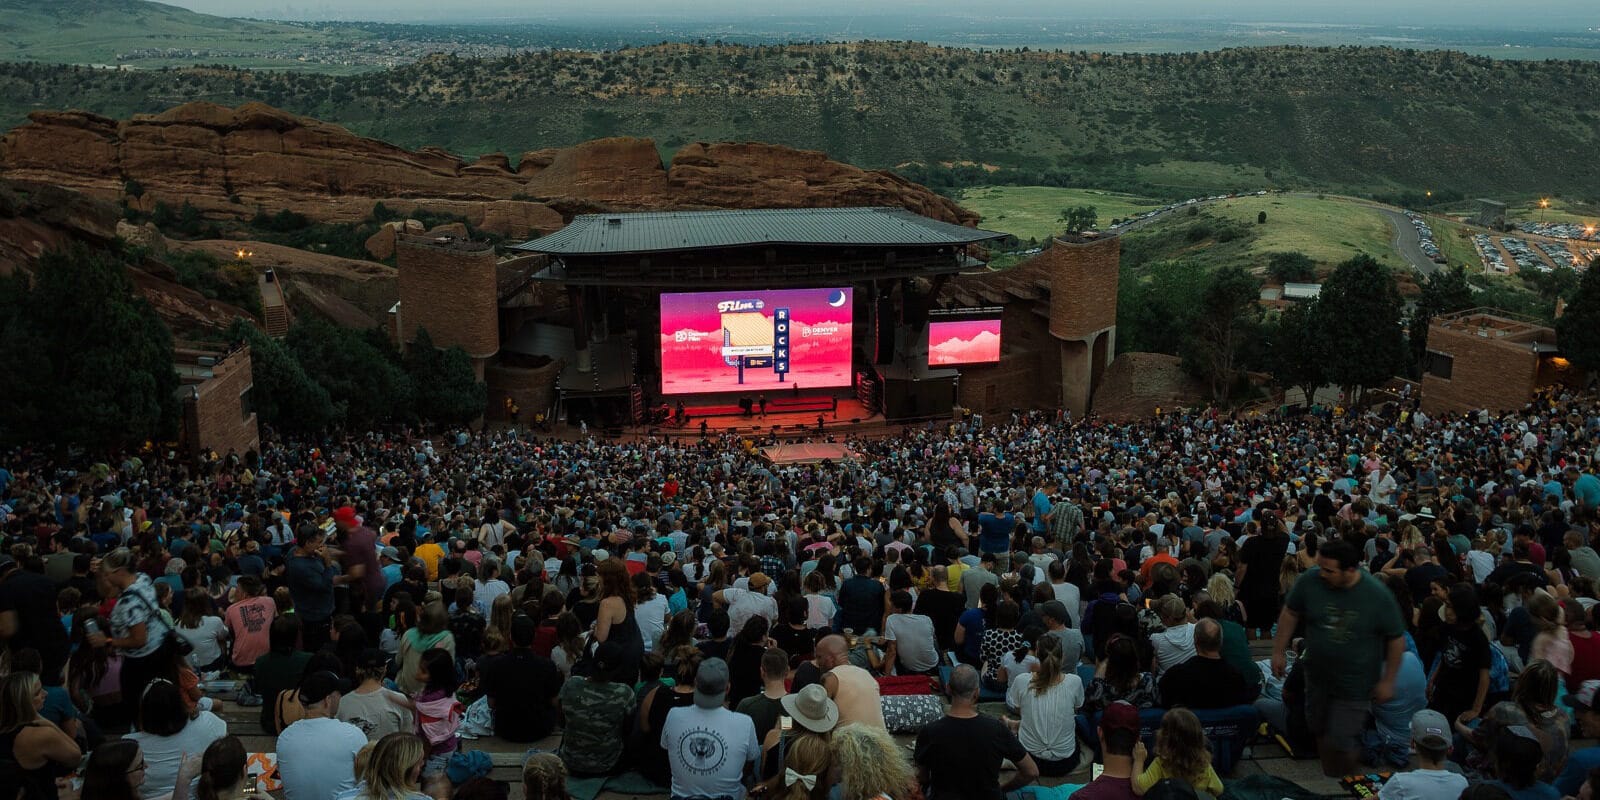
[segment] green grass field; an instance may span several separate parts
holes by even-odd
[[[1292,197],[1268,195],[1261,197],[1242,197],[1208,204],[1206,208],[1212,215],[1248,226],[1256,234],[1247,250],[1264,264],[1268,253],[1284,251],[1301,251],[1324,266],[1336,264],[1364,251],[1389,267],[1403,267],[1406,262],[1393,250],[1394,231],[1388,218],[1375,208],[1342,200]],[[1267,224],[1256,224],[1261,211],[1267,212]]]
[[[1543,221],[1560,223],[1593,224],[1600,223],[1600,208],[1563,198],[1549,198],[1550,205],[1548,209],[1540,209],[1537,199],[1508,205],[1507,215],[1508,221]]]
[[[1161,205],[1160,201],[1113,192],[1091,189],[1032,186],[987,186],[965,189],[957,200],[960,204],[982,215],[981,228],[1012,234],[1025,241],[1031,238],[1041,240],[1063,231],[1059,218],[1063,209],[1080,206],[1093,206],[1097,210],[1100,228],[1108,227],[1112,219],[1128,217]]]
[[[1482,261],[1470,238],[1470,232],[1464,225],[1433,216],[1428,216],[1428,221],[1435,235],[1435,239],[1449,266],[1463,265],[1469,274],[1482,273]],[[1460,236],[1467,232],[1467,237]]]

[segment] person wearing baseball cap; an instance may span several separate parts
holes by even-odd
[[[1132,753],[1139,741],[1141,725],[1137,708],[1123,700],[1108,704],[1100,717],[1098,732],[1104,768],[1100,775],[1074,794],[1075,798],[1081,797],[1085,800],[1134,800],[1135,796],[1132,789],[1133,765]]]
[[[1565,703],[1573,709],[1573,716],[1583,738],[1600,738],[1600,680],[1592,679],[1583,681],[1576,690],[1565,696]],[[1564,769],[1553,783],[1564,796],[1577,797],[1591,770],[1600,766],[1600,746],[1570,751]]]
[[[666,750],[671,770],[671,793],[674,798],[738,798],[744,796],[743,776],[748,765],[753,765],[760,752],[753,721],[749,716],[726,709],[725,704],[729,683],[729,667],[722,658],[711,658],[702,662],[694,678],[694,705],[675,708],[668,713],[660,734],[660,744]]]
[[[325,670],[311,673],[302,680],[298,688],[297,697],[304,710],[304,717],[285,728],[277,740],[278,772],[287,800],[303,800],[331,797],[356,786],[354,760],[356,753],[368,743],[365,733],[355,725],[337,718],[342,695],[352,687],[334,672]]]
[[[1424,708],[1414,715],[1411,722],[1411,740],[1417,755],[1417,768],[1408,772],[1396,773],[1382,788],[1379,796],[1385,800],[1456,800],[1469,783],[1461,773],[1448,771],[1445,766],[1453,740],[1450,724],[1441,712]]]

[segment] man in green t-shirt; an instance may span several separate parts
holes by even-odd
[[[1362,568],[1360,553],[1350,542],[1337,539],[1321,546],[1317,554],[1318,566],[1300,577],[1289,592],[1279,619],[1272,656],[1274,675],[1285,675],[1286,651],[1301,624],[1306,638],[1306,720],[1315,737],[1325,775],[1336,777],[1356,772],[1360,740],[1372,702],[1385,702],[1392,698],[1404,648],[1404,626],[1397,603],[1387,588]]]

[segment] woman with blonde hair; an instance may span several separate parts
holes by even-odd
[[[7,799],[17,796],[30,800],[54,799],[57,795],[55,779],[66,774],[79,763],[81,751],[76,742],[39,713],[47,695],[37,674],[18,670],[0,679],[0,784],[9,787]]]
[[[1246,622],[1243,604],[1237,599],[1233,582],[1227,574],[1220,572],[1212,575],[1206,586],[1206,591],[1210,598],[1222,608],[1226,619],[1244,626]]]
[[[367,762],[360,773],[361,785],[354,790],[340,794],[336,800],[432,800],[419,790],[420,777],[426,757],[426,746],[421,738],[412,733],[391,733],[378,740],[373,746]]]
[[[566,788],[567,772],[564,762],[554,753],[535,753],[528,756],[523,765],[523,791],[526,800],[572,800]]]
[[[841,777],[840,787],[842,800],[907,800],[915,789],[915,778],[910,762],[884,728],[854,722],[836,729],[831,738],[833,756]]]

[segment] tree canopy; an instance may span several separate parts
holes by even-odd
[[[174,436],[178,419],[178,385],[171,335],[148,303],[136,293],[120,254],[77,247],[47,252],[40,258],[33,282],[22,272],[0,280],[0,361],[7,366],[8,388],[0,394],[0,438],[113,449]]]
[[[1584,273],[1566,309],[1555,325],[1562,354],[1574,364],[1592,374],[1600,370],[1600,263],[1595,263]]]
[[[1355,392],[1365,388],[1381,385],[1399,373],[1406,364],[1406,352],[1402,329],[1402,303],[1393,274],[1369,255],[1360,254],[1338,265],[1324,283],[1314,306],[1312,328],[1325,345],[1323,356],[1328,380]]]

